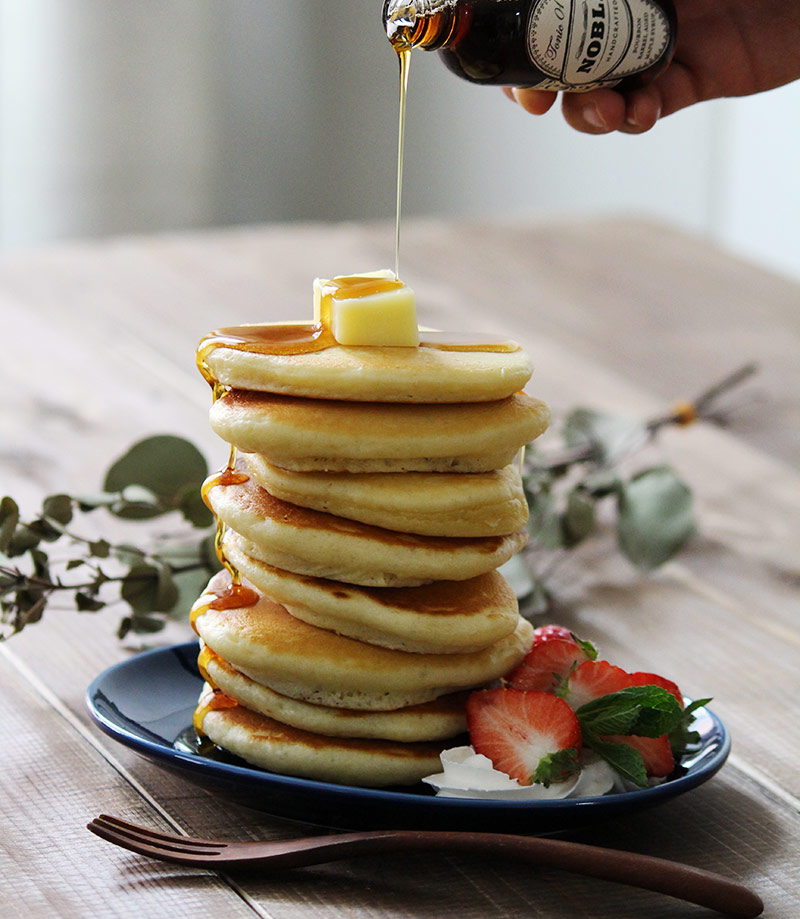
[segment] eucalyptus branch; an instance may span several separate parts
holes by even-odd
[[[692,400],[677,402],[671,409],[645,421],[579,408],[566,415],[561,434],[562,444],[554,450],[527,449],[523,470],[523,482],[530,511],[528,527],[530,535],[529,547],[511,565],[518,592],[524,596],[528,613],[545,611],[551,600],[541,556],[551,556],[575,547],[597,531],[599,506],[602,501],[614,503],[617,544],[622,554],[639,569],[647,572],[665,563],[681,549],[695,531],[691,489],[665,464],[647,467],[630,474],[622,474],[630,459],[655,439],[665,427],[684,426],[699,421],[725,425],[727,418],[720,399],[755,374],[756,364],[747,364],[709,387]]]
[[[0,500],[0,640],[39,620],[56,596],[68,596],[75,610],[91,613],[120,603],[128,609],[119,626],[118,635],[159,631],[171,615],[183,615],[186,607],[201,591],[206,581],[219,566],[213,546],[212,515],[201,501],[200,488],[208,472],[206,461],[194,446],[177,437],[161,436],[138,442],[109,468],[101,493],[93,496],[52,495],[44,499],[40,514],[30,521],[22,520],[17,503],[10,496]],[[182,531],[158,537],[148,526],[145,544],[117,543],[84,535],[77,523],[90,514],[106,514],[135,524],[170,515],[183,518]],[[59,556],[51,556],[50,548],[58,543]],[[77,578],[68,573],[81,571]],[[192,528],[201,532],[192,536]]]
[[[718,403],[719,399],[757,373],[759,367],[754,363],[750,363],[729,374],[690,401],[678,401],[668,412],[660,414],[646,421],[640,430],[645,441],[633,445],[629,452],[634,452],[656,437],[663,428],[671,426],[686,426],[696,421],[703,421],[724,426],[729,419]],[[605,453],[606,445],[601,438],[589,436],[585,440],[565,449],[549,454],[535,454],[534,464],[539,468],[543,467],[555,473],[564,473],[577,464],[589,462],[600,462]],[[595,418],[600,417],[597,413],[593,413]]]

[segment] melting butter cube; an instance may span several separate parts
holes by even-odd
[[[317,279],[314,283],[314,320],[327,326],[338,343],[347,346],[385,346],[418,347],[419,339],[414,293],[388,270],[369,273],[337,277],[331,280]]]

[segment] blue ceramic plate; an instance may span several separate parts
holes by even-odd
[[[191,718],[202,684],[196,665],[197,647],[193,642],[140,654],[105,671],[95,679],[87,691],[87,705],[91,718],[101,730],[161,766],[174,771],[203,788],[275,816],[336,828],[422,828],[488,830],[534,834],[558,832],[663,802],[705,782],[725,763],[730,747],[729,735],[721,721],[707,708],[699,708],[694,726],[702,738],[696,749],[684,758],[675,775],[659,786],[614,795],[549,801],[497,801],[437,798],[427,786],[377,790],[288,777],[250,767],[240,759],[217,752],[210,756],[197,749]]]

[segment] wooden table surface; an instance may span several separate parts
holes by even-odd
[[[734,741],[730,760],[710,782],[661,806],[573,833],[576,839],[684,861],[743,881],[761,893],[770,919],[795,919],[800,913],[800,705],[800,288],[671,229],[623,219],[529,223],[407,222],[402,245],[403,275],[416,290],[422,322],[433,326],[505,333],[522,342],[537,366],[528,390],[551,403],[556,419],[577,404],[648,417],[747,362],[759,361],[761,372],[732,402],[739,407],[727,430],[703,424],[666,431],[653,449],[691,484],[700,531],[678,558],[646,577],[620,558],[610,534],[604,532],[570,555],[562,567],[558,619],[593,639],[624,668],[664,671],[690,696],[711,696]],[[343,917],[599,917],[668,919],[710,915],[709,911],[646,892],[549,870],[463,856],[382,855],[269,877],[224,875],[150,862],[98,840],[83,827],[99,811],[196,835],[247,839],[297,836],[309,828],[220,800],[102,735],[90,723],[83,705],[86,687],[99,671],[130,656],[137,642],[114,637],[120,611],[91,614],[50,610],[42,621],[0,645],[0,828],[3,917],[207,916],[336,919]],[[243,322],[311,317],[311,279],[393,264],[393,227],[348,225],[249,228],[216,233],[116,240],[11,254],[0,260],[0,306],[4,345],[0,371],[0,494],[13,495],[30,516],[46,493],[96,491],[109,462],[142,436],[171,431],[197,442],[215,467],[228,455],[207,427],[209,391],[194,368],[194,344],[210,328]],[[156,639],[169,643],[191,638],[187,623],[177,623]]]

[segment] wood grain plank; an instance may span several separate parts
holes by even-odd
[[[209,909],[230,917],[252,917],[254,912],[229,885],[210,872],[187,872],[176,885],[173,868],[134,861],[126,853],[91,836],[83,827],[95,813],[127,811],[134,819],[170,828],[136,790],[121,782],[118,774],[11,664],[0,648],[0,694],[4,701],[0,722],[4,739],[0,775],[3,821],[3,915],[9,919],[121,917],[202,914]],[[136,890],[135,898],[124,894]]]

